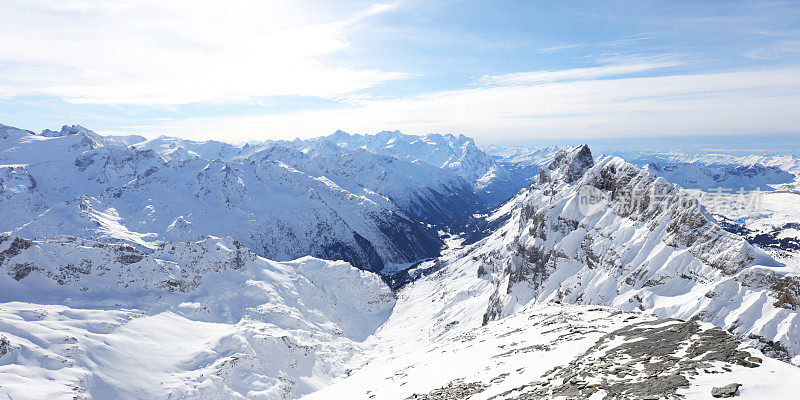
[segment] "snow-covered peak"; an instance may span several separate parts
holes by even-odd
[[[263,255],[283,261],[309,254],[322,257],[346,260],[364,269],[379,270],[386,266],[400,266],[437,255],[442,243],[433,224],[443,226],[482,210],[484,206],[463,179],[445,170],[359,149],[341,149],[330,141],[266,143],[239,147],[215,141],[198,142],[164,136],[127,146],[127,141],[115,140],[68,127],[63,130],[78,133],[49,137],[22,132],[4,142],[0,152],[0,165],[25,165],[24,171],[13,172],[15,182],[24,183],[29,190],[5,189],[4,214],[0,219],[0,231],[12,231],[34,240],[64,234],[151,248],[164,240],[179,239],[193,240],[206,235],[231,235]]]
[[[303,149],[303,152],[307,153],[311,153],[315,155],[331,156],[339,153],[343,150],[332,140],[325,139],[316,141],[309,146]]]

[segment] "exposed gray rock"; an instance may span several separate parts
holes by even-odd
[[[540,171],[537,184],[542,184],[556,180],[562,180],[568,183],[574,182],[582,176],[588,169],[594,165],[594,160],[591,151],[587,145],[581,145],[571,149],[565,149],[560,151],[554,158],[552,162]]]
[[[414,394],[408,397],[406,400],[449,400],[466,399],[477,393],[483,392],[488,386],[479,382],[465,383],[459,380],[451,381],[447,386],[435,389],[427,394]]]
[[[703,329],[694,321],[660,320],[633,324],[604,335],[593,347],[568,364],[557,367],[545,374],[542,380],[508,391],[505,395],[522,392],[513,399],[547,399],[557,397],[576,399],[586,399],[601,391],[604,399],[678,399],[683,397],[677,391],[690,386],[690,380],[701,372],[710,373],[730,370],[733,365],[755,368],[761,365],[752,361],[749,353],[739,349],[741,343],[739,339],[719,328]],[[714,389],[722,395],[716,397],[732,397],[738,388],[738,383]],[[621,344],[614,344],[620,337],[624,339]]]
[[[711,393],[714,398],[729,398],[735,396],[741,384],[737,383],[733,383],[720,387],[716,387],[712,389]]]
[[[0,336],[0,358],[1,358],[12,351],[13,349],[11,346],[11,344],[6,337],[2,336]]]

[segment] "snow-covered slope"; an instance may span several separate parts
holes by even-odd
[[[373,153],[362,149],[344,150],[329,141],[321,140],[310,145],[298,148],[277,144],[252,154],[242,160],[268,160],[285,163],[293,168],[305,171],[315,176],[324,176],[349,191],[356,193],[363,192],[365,188],[387,198],[398,207],[415,220],[441,226],[447,226],[457,219],[485,209],[485,204],[472,192],[472,188],[460,176],[424,163],[413,163],[393,157]]]
[[[230,160],[238,156],[242,155],[241,147],[226,143],[212,140],[206,141],[194,141],[166,136],[160,136],[156,138],[139,142],[133,145],[135,148],[143,150],[152,150],[156,152],[166,159],[171,160],[176,159],[183,160],[194,157],[200,157],[211,160],[219,159],[226,160]]]
[[[581,146],[557,155],[529,189],[499,209],[490,218],[509,215],[507,222],[492,235],[473,245],[450,251],[437,260],[421,263],[411,275],[420,277],[401,289],[391,318],[365,342],[365,351],[349,362],[355,373],[306,398],[445,399],[671,398],[705,399],[728,390],[741,398],[791,399],[795,396],[800,368],[765,356],[798,361],[798,273],[779,264],[737,236],[724,230],[683,190],[613,156],[594,163],[588,147]],[[581,205],[582,196],[597,196],[601,201]],[[643,189],[641,197],[628,197],[627,188]]]
[[[439,239],[423,225],[409,219],[394,205],[383,197],[365,192],[361,194],[351,193],[327,179],[314,177],[280,163],[271,161],[243,164],[197,159],[192,161],[173,161],[140,176],[120,187],[113,187],[95,196],[81,196],[73,200],[57,204],[14,231],[18,235],[31,238],[42,238],[62,234],[76,235],[107,241],[123,241],[149,248],[156,246],[164,240],[194,240],[209,235],[229,235],[237,238],[260,254],[281,260],[293,259],[308,254],[333,259],[342,259],[366,269],[381,270],[386,263],[403,263],[436,255],[440,244]]]
[[[128,246],[108,244],[69,237],[41,242],[2,235],[0,243],[0,393],[15,399],[40,398],[294,398],[320,388],[344,372],[342,364],[356,352],[356,347],[386,319],[395,301],[392,293],[377,275],[354,268],[345,262],[331,262],[307,257],[282,264],[261,258],[232,238],[207,238],[199,242],[165,242],[149,255]]]
[[[794,268],[800,269],[800,211],[800,193],[792,191],[774,191],[757,193],[729,193],[721,200],[702,192],[695,194],[704,206],[724,228],[745,238],[748,242],[770,254],[777,260]]]
[[[414,330],[388,322],[372,342],[372,359],[350,376],[304,398],[311,400],[342,398],[375,399],[603,399],[709,399],[714,391],[732,384],[738,385],[729,392],[745,399],[791,399],[800,387],[800,368],[768,358],[755,349],[744,346],[732,335],[707,323],[659,320],[639,312],[625,312],[605,307],[549,304],[530,305],[508,317],[482,326],[460,329],[461,323],[441,324],[450,328],[447,333],[424,344],[407,339],[419,336]]]

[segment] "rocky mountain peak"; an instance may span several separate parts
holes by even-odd
[[[591,151],[587,145],[583,144],[570,149],[562,149],[554,158],[552,162],[540,171],[539,180],[540,183],[558,181],[569,183],[575,182],[578,179],[590,168],[594,165],[594,160]]]
[[[60,131],[55,131],[48,129],[43,130],[39,135],[46,137],[60,137],[82,133],[88,133],[95,134],[92,131],[79,125],[63,125]]]

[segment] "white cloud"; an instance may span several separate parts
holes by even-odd
[[[31,95],[54,96],[77,103],[132,104],[180,104],[210,101],[223,101],[281,95],[316,96],[326,98],[349,94],[385,81],[406,77],[402,73],[327,66],[319,61],[319,57],[347,47],[347,28],[361,20],[396,9],[397,4],[380,4],[346,15],[335,15],[329,11],[315,10],[303,2],[290,0],[266,1],[247,0],[224,2],[176,0],[164,1],[26,1],[0,0],[0,12],[3,16],[0,32],[0,65],[4,71],[0,78],[0,97]]]
[[[338,128],[353,132],[374,132],[386,129],[398,129],[411,133],[442,132],[460,132],[488,141],[518,140],[538,138],[635,137],[663,135],[769,133],[784,133],[800,124],[800,68],[633,78],[582,80],[483,87],[432,93],[420,96],[389,100],[364,100],[347,109],[298,112],[267,116],[191,119],[138,130],[176,134],[197,138],[226,137],[230,140],[307,137],[327,134]]]

